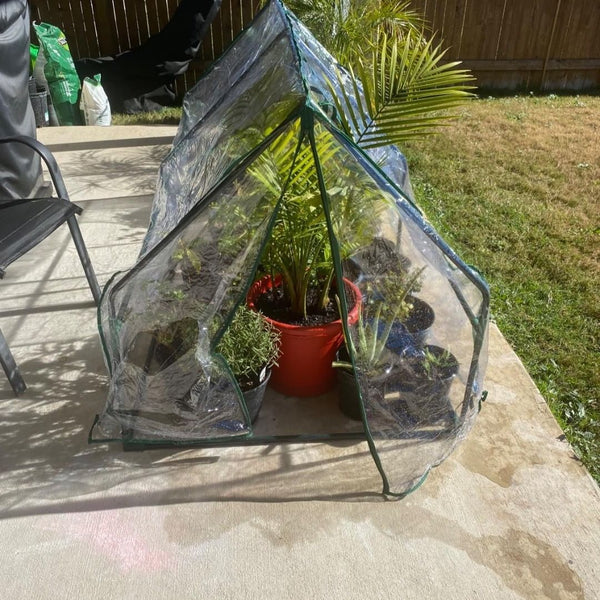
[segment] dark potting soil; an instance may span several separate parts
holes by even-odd
[[[435,318],[434,312],[431,306],[424,301],[409,295],[408,301],[414,306],[405,322],[405,325],[410,333],[414,333],[428,329],[432,326]]]
[[[389,273],[406,273],[410,269],[411,261],[405,256],[398,254],[395,246],[388,240],[381,238],[375,238],[370,245],[356,252],[351,259],[345,261],[344,267],[348,277],[353,280],[363,275],[373,278],[387,275]]]
[[[258,374],[254,373],[247,375],[238,376],[237,381],[241,391],[244,392],[257,388],[264,380],[264,377],[261,381],[260,376],[259,376],[261,369]]]
[[[330,300],[325,309],[316,310],[319,299],[318,289],[314,288],[309,289],[307,300],[307,318],[300,317],[292,312],[288,301],[283,292],[283,288],[279,287],[270,290],[259,296],[255,302],[256,308],[266,316],[276,321],[292,325],[307,326],[321,326],[341,318],[335,301]]]

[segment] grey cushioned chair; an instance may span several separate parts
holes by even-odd
[[[38,244],[64,223],[68,225],[96,304],[99,303],[101,292],[75,216],[83,211],[80,207],[70,201],[60,170],[51,152],[37,140],[26,136],[0,138],[0,145],[9,144],[19,144],[27,146],[39,155],[48,167],[56,195],[51,197],[40,197],[24,199],[10,199],[0,201],[0,278],[4,278],[5,270],[9,265]],[[0,329],[0,361],[16,395],[23,392],[26,387],[6,341]]]

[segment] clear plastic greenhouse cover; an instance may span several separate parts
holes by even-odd
[[[184,113],[172,150],[161,165],[150,225],[137,263],[129,272],[116,274],[105,288],[99,313],[100,331],[110,376],[109,398],[92,431],[92,440],[120,439],[132,443],[260,443],[256,396],[266,384],[268,368],[274,361],[269,393],[284,405],[287,397],[323,394],[324,415],[338,410],[340,419],[354,423],[359,438],[366,441],[381,475],[385,494],[403,495],[419,484],[431,467],[440,463],[469,432],[480,407],[486,356],[489,294],[485,282],[445,244],[413,205],[405,160],[394,145],[366,152],[339,130],[331,95],[342,92],[357,99],[340,66],[278,1],[272,0],[184,98]],[[292,313],[318,306],[339,311],[327,350],[291,348],[289,337],[311,329],[292,321],[283,325],[265,308],[278,301],[290,303]],[[265,312],[248,344],[248,329],[236,326],[243,319],[256,319],[257,311]],[[256,387],[247,392],[248,371],[257,376]],[[276,433],[264,437],[265,443],[279,440]],[[323,353],[326,365],[312,364]],[[299,376],[288,369],[303,366]]]

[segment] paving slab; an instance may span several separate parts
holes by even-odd
[[[365,443],[299,444],[207,449],[163,449],[125,453],[119,444],[87,445],[87,435],[95,414],[103,410],[108,382],[97,333],[95,309],[67,229],[54,234],[7,270],[0,299],[0,323],[29,388],[23,396],[15,399],[6,380],[0,378],[0,520],[2,597],[9,599],[203,598],[344,599],[521,599],[594,600],[600,597],[600,490],[573,453],[524,367],[496,327],[491,326],[486,387],[490,394],[469,436],[444,463],[432,471],[423,486],[401,501],[388,501],[380,494],[381,482]],[[79,127],[38,129],[38,137],[54,150],[73,200],[85,209],[79,221],[101,284],[114,272],[134,263],[148,222],[158,163],[168,151],[175,127]]]

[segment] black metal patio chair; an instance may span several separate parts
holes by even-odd
[[[4,277],[6,269],[9,265],[37,245],[64,223],[68,225],[96,305],[99,304],[101,292],[76,218],[76,214],[81,214],[82,208],[70,201],[58,164],[48,148],[34,138],[23,136],[0,138],[0,144],[24,144],[38,154],[47,166],[54,188],[55,196],[23,199],[11,199],[0,201],[0,278]],[[14,392],[18,395],[25,390],[26,386],[6,341],[0,329],[0,361]]]

